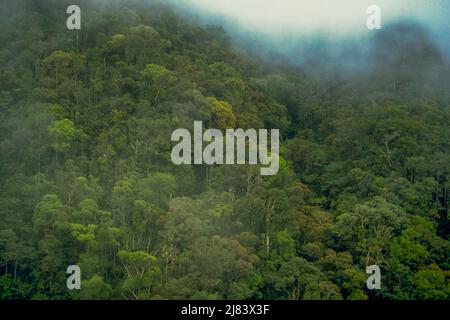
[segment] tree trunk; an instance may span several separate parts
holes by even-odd
[[[17,261],[15,261],[14,266],[14,272],[13,281],[16,282],[17,267]]]

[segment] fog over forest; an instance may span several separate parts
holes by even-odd
[[[0,0],[0,300],[122,299],[141,300],[450,300],[450,138],[450,98],[449,1],[380,1],[226,0],[76,0],[80,14],[66,11],[71,2],[56,0]],[[260,150],[270,150],[276,170],[268,176],[261,173],[267,164],[255,152],[244,155],[255,144],[244,137],[237,145],[244,161],[234,160],[235,149],[226,147],[227,159],[220,158],[222,133],[239,130],[258,137]],[[366,8],[373,3],[381,8],[381,30],[368,30]],[[378,285],[372,285],[367,269],[378,273]]]
[[[450,32],[448,13],[450,9],[450,2],[443,0],[422,1],[418,0],[409,1],[405,0],[394,1],[390,0],[371,1],[367,0],[320,1],[294,0],[269,1],[247,0],[215,1],[211,0],[169,0],[181,15],[190,17],[205,24],[215,24],[223,26],[238,44],[254,53],[273,58],[277,55],[279,60],[287,60],[291,63],[304,64],[310,62],[313,56],[317,59],[317,55],[335,65],[340,64],[346,68],[359,67],[374,50],[381,50],[372,43],[378,32],[390,33],[399,24],[405,25],[409,28],[408,37],[414,37],[415,32],[420,33],[416,36],[420,38],[425,31],[428,38],[441,49],[446,59],[450,59],[450,45],[448,39]],[[366,21],[369,15],[366,10],[372,4],[378,5],[381,10],[383,31],[366,29]]]

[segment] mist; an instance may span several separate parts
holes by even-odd
[[[450,45],[448,39],[450,32],[448,17],[450,13],[450,2],[440,0],[423,1],[415,0],[380,0],[375,2],[368,0],[317,1],[295,0],[280,0],[275,2],[252,0],[230,0],[226,1],[204,0],[168,0],[180,14],[203,24],[222,25],[239,49],[244,49],[251,55],[261,57],[269,61],[315,67],[320,64],[325,70],[335,66],[352,73],[359,72],[367,67],[367,63],[377,63],[370,60],[380,56],[378,44],[384,50],[398,50],[394,42],[392,47],[386,46],[386,42],[391,42],[392,37],[401,40],[406,37],[412,48],[402,47],[408,52],[425,44],[412,41],[416,32],[418,41],[426,41],[427,45],[438,48],[442,59],[450,61]],[[371,4],[377,4],[381,9],[382,30],[369,30],[366,25],[368,15],[366,11]]]
[[[434,0],[430,1],[382,0],[377,1],[363,0],[349,0],[333,1],[319,0],[315,1],[297,0],[282,0],[274,2],[253,0],[230,0],[226,1],[208,0],[173,0],[179,5],[188,6],[216,18],[222,16],[228,19],[243,30],[254,31],[268,35],[280,36],[291,33],[302,34],[318,31],[322,31],[339,35],[365,31],[367,15],[366,10],[370,5],[375,4],[381,8],[383,19],[387,22],[403,17],[413,17],[429,19],[439,17],[443,12],[442,8],[449,5],[442,1]]]

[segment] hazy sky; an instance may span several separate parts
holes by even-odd
[[[187,5],[192,8],[199,9],[213,16],[224,16],[241,28],[251,31],[258,31],[275,35],[282,33],[307,33],[313,31],[325,31],[339,33],[345,33],[358,30],[367,31],[366,24],[367,16],[366,9],[373,4],[378,5],[382,11],[382,22],[386,23],[400,17],[416,18],[420,20],[438,25],[450,24],[450,0],[272,0],[172,0],[178,3]]]

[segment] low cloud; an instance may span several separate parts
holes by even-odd
[[[383,21],[388,22],[401,18],[415,18],[432,23],[440,24],[448,20],[445,11],[449,12],[450,6],[448,2],[439,0],[420,1],[416,0],[342,0],[338,1],[320,0],[282,0],[272,1],[250,0],[171,0],[179,5],[191,8],[214,17],[222,16],[243,30],[260,32],[275,35],[292,33],[301,34],[312,32],[331,32],[337,34],[346,33],[350,31],[355,32],[359,28],[363,31],[367,31],[366,26],[367,15],[366,10],[372,4],[378,5],[382,10]]]

